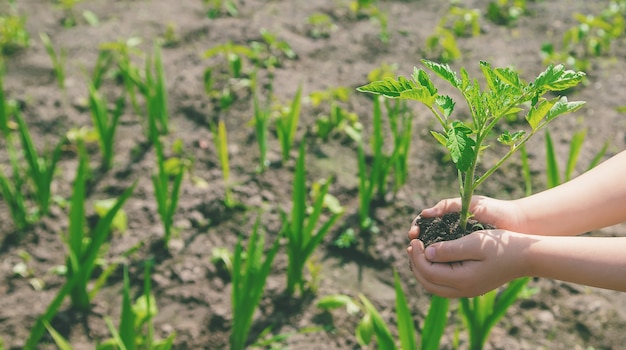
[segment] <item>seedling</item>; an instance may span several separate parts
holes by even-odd
[[[307,17],[307,22],[309,26],[308,33],[312,38],[317,39],[322,38],[326,38],[330,37],[331,33],[337,30],[337,25],[335,24],[330,16],[324,13],[317,12]]]
[[[122,96],[117,99],[115,109],[110,116],[106,99],[99,93],[93,83],[88,83],[89,97],[89,106],[93,124],[98,136],[98,141],[102,155],[101,168],[106,171],[112,168],[115,152],[114,148],[115,144],[115,135],[119,120],[124,111],[125,105],[125,96]]]
[[[211,19],[217,18],[226,14],[232,17],[236,17],[238,15],[239,11],[235,2],[231,0],[203,0],[205,5],[207,8],[207,17]]]
[[[66,57],[67,57],[65,49],[61,48],[58,52],[54,49],[52,42],[48,35],[44,33],[40,33],[41,40],[44,45],[46,51],[52,62],[55,75],[57,79],[57,83],[59,87],[65,96],[65,69]]]
[[[351,89],[347,87],[335,87],[325,90],[311,92],[308,97],[313,107],[317,108],[321,106],[329,106],[329,112],[322,111],[317,117],[313,131],[313,133],[325,141],[332,135],[337,134],[346,134],[352,141],[360,142],[363,127],[359,120],[358,115],[345,109],[342,104],[348,101],[351,93]]]
[[[232,194],[232,185],[230,175],[230,171],[227,134],[226,126],[223,120],[220,120],[217,124],[210,122],[209,125],[213,138],[214,144],[217,151],[221,168],[225,191],[224,203],[226,207],[231,208],[235,207],[237,203]]]
[[[117,212],[131,195],[135,187],[135,183],[123,192],[115,204],[108,212],[105,217],[99,220],[94,229],[90,231],[89,239],[85,239],[84,228],[85,223],[84,212],[84,183],[86,172],[84,154],[81,159],[74,184],[74,192],[72,196],[70,215],[70,232],[68,238],[68,251],[66,281],[47,308],[44,314],[39,317],[32,329],[24,348],[28,350],[36,349],[39,342],[45,331],[46,326],[57,313],[67,295],[72,295],[72,300],[89,302],[89,294],[85,290],[94,268],[97,258],[100,254],[100,250],[110,231],[110,226]],[[81,305],[89,309],[89,304]],[[73,303],[72,306],[80,306]]]
[[[75,6],[84,0],[56,0],[57,7],[63,11],[65,16],[62,21],[63,26],[68,27],[73,27],[78,24],[77,19],[75,12]]]
[[[305,280],[303,275],[303,271],[306,263],[315,250],[319,246],[334,224],[343,214],[343,208],[335,210],[321,227],[317,228],[327,200],[328,191],[331,181],[327,180],[319,188],[315,196],[311,209],[307,211],[306,202],[306,179],[305,156],[305,144],[301,143],[296,166],[295,178],[293,182],[293,194],[291,215],[290,219],[285,212],[281,211],[281,216],[283,224],[281,231],[287,239],[288,266],[287,271],[287,295],[293,295],[298,288],[301,293],[304,293]]]
[[[487,11],[487,18],[493,22],[500,25],[512,25],[523,15],[527,12],[526,0],[494,0],[489,3]]]
[[[371,83],[357,89],[360,91],[372,93],[390,98],[415,100],[425,105],[439,123],[443,131],[430,131],[434,138],[446,148],[457,170],[459,183],[459,190],[462,201],[459,226],[463,233],[470,215],[469,204],[475,190],[481,184],[534,135],[545,127],[558,116],[574,112],[585,104],[581,101],[569,102],[566,97],[544,98],[545,93],[560,91],[577,86],[586,74],[565,69],[563,65],[550,66],[530,83],[523,81],[518,72],[511,68],[493,68],[488,62],[481,62],[480,66],[488,87],[483,91],[477,80],[471,80],[466,70],[461,68],[461,78],[447,65],[425,60],[421,60],[425,66],[459,91],[467,103],[471,114],[471,119],[467,121],[451,118],[456,103],[450,96],[440,95],[426,71],[415,68],[411,81],[401,76]],[[487,140],[498,123],[509,114],[525,111],[527,107],[525,118],[530,131],[511,132],[505,129],[496,140],[505,147],[498,161],[481,174],[476,173],[479,162],[479,155],[488,147]]]
[[[52,183],[56,168],[57,163],[61,156],[62,147],[67,140],[63,137],[52,152],[44,157],[40,157],[35,147],[27,125],[19,109],[15,108],[14,113],[18,126],[19,135],[22,142],[22,146],[28,167],[26,174],[33,184],[35,196],[39,210],[38,216],[47,215],[49,211]],[[15,167],[13,171],[19,171]]]
[[[30,36],[26,28],[26,17],[18,15],[18,12],[14,2],[9,2],[10,8],[9,13],[0,14],[0,55],[9,55],[18,51],[29,47],[30,43]]]
[[[282,160],[283,166],[289,159],[292,145],[294,143],[300,116],[301,104],[301,86],[299,86],[293,99],[290,105],[282,108],[278,111],[278,115],[275,122],[276,131],[281,147]]]
[[[410,349],[435,350],[439,348],[439,344],[447,322],[448,300],[434,295],[421,333],[423,334],[419,348],[418,345],[417,334],[410,309],[397,272],[394,269],[394,282],[396,301],[396,312],[399,340],[394,339],[388,324],[368,298],[360,293],[358,299],[343,295],[332,295],[322,298],[317,304],[318,308],[329,310],[345,307],[350,314],[363,314],[355,332],[356,339],[360,346],[365,347],[369,346],[373,339],[376,338],[376,348],[383,350]]]
[[[233,318],[230,339],[230,350],[242,350],[246,348],[253,317],[263,294],[267,278],[270,272],[273,261],[279,247],[279,239],[275,240],[269,251],[265,252],[265,236],[260,230],[258,218],[248,241],[248,249],[244,252],[241,236],[236,245],[232,265],[232,312]]]
[[[525,288],[530,278],[526,277],[511,281],[504,290],[500,291],[495,289],[481,296],[473,298],[463,298],[459,299],[460,305],[460,312],[463,318],[464,324],[468,331],[470,344],[469,349],[476,350],[482,349],[489,335],[492,328],[506,313],[508,309],[521,295]]]
[[[254,41],[250,43],[250,47],[253,53],[253,61],[258,68],[266,68],[271,70],[282,65],[283,58],[289,59],[293,60],[297,58],[297,55],[289,43],[284,40],[279,39],[277,35],[265,29],[261,29],[260,32],[262,41]]]
[[[545,131],[546,165],[547,188],[555,187],[571,179],[578,163],[578,158],[586,136],[586,130],[584,129],[574,133],[570,142],[568,156],[565,168],[561,176],[557,159],[555,148],[553,144],[551,135],[548,130]],[[589,170],[597,165],[605,155],[608,147],[608,142],[607,141],[595,155],[586,169]]]

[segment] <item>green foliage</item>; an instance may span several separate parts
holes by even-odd
[[[473,298],[463,298],[459,299],[460,305],[460,311],[469,334],[470,345],[469,349],[476,350],[482,349],[489,335],[492,328],[506,313],[508,309],[519,297],[524,290],[530,278],[520,278],[509,283],[505,289],[500,292],[493,290],[481,296]]]
[[[115,135],[120,118],[124,111],[125,105],[125,96],[121,96],[117,99],[115,109],[110,116],[106,99],[99,92],[91,81],[88,85],[89,97],[89,108],[91,113],[91,117],[94,128],[98,136],[98,141],[100,149],[102,155],[101,168],[106,171],[112,168],[115,152],[114,148],[115,144]]]
[[[230,339],[230,350],[244,350],[246,346],[254,314],[260,302],[273,261],[279,247],[279,239],[275,240],[268,252],[264,252],[265,236],[260,232],[258,219],[253,228],[246,251],[244,252],[241,237],[237,243],[233,256],[232,285],[232,312],[233,318]]]
[[[434,296],[421,333],[424,335],[418,349],[417,335],[412,314],[402,287],[398,273],[394,269],[394,284],[396,300],[396,322],[398,329],[399,340],[394,339],[388,324],[368,298],[361,293],[357,298],[352,298],[346,295],[330,295],[322,298],[317,302],[317,307],[326,310],[331,310],[344,307],[350,315],[362,314],[363,315],[355,331],[355,336],[360,346],[367,347],[376,339],[376,348],[381,350],[412,349],[433,350],[438,349],[441,337],[447,321],[448,299]]]
[[[10,3],[10,10],[6,13],[0,14],[0,60],[2,55],[10,55],[18,51],[29,47],[30,43],[30,36],[26,28],[26,20],[25,16],[20,16],[14,3]]]
[[[269,128],[272,114],[271,111],[271,107],[272,89],[270,84],[268,96],[265,105],[261,106],[259,99],[259,89],[256,85],[256,79],[254,79],[255,83],[253,100],[254,116],[253,121],[255,134],[259,148],[259,172],[263,172],[269,164],[267,158],[268,144]]]
[[[135,184],[123,192],[115,204],[104,217],[99,220],[88,236],[84,231],[85,220],[84,215],[85,183],[86,169],[85,156],[81,154],[81,158],[74,183],[74,189],[71,202],[69,222],[70,226],[67,241],[68,249],[66,281],[47,308],[44,314],[39,317],[33,327],[24,347],[26,350],[36,349],[39,342],[45,331],[45,324],[50,322],[58,311],[67,295],[71,295],[72,306],[89,309],[89,294],[86,290],[97,259],[100,255],[102,247],[109,234],[111,224],[116,214],[133,192]],[[75,304],[74,302],[86,302],[87,304]]]
[[[302,88],[299,86],[293,99],[290,105],[279,109],[275,122],[277,136],[280,142],[283,165],[289,160],[291,149],[294,142],[300,117]]]
[[[208,18],[213,19],[220,17],[224,15],[228,15],[232,17],[237,17],[239,13],[238,7],[234,1],[230,0],[202,0],[207,8],[206,13]]]
[[[500,25],[512,25],[523,15],[527,12],[527,7],[526,0],[494,0],[489,3],[487,10],[487,18],[493,22]]]
[[[308,31],[308,35],[315,39],[322,38],[328,38],[333,32],[337,30],[337,26],[329,15],[320,12],[316,12],[307,17],[307,23],[309,26]]]
[[[546,168],[547,188],[555,187],[571,179],[577,164],[580,152],[582,149],[586,135],[586,130],[581,130],[574,133],[570,141],[567,162],[561,178],[561,172],[560,172],[555,148],[553,144],[551,135],[546,128],[545,135],[546,159]],[[597,165],[606,153],[608,146],[608,142],[606,142],[596,154],[588,166],[587,171]]]
[[[455,39],[459,37],[470,36],[474,37],[480,35],[480,25],[479,21],[480,15],[479,11],[472,9],[467,9],[457,6],[452,6],[445,15],[441,18],[432,35],[427,38],[425,45],[425,54],[428,56],[445,63],[455,61],[463,56]]]
[[[298,156],[293,184],[292,205],[291,214],[289,218],[286,213],[281,211],[281,216],[283,223],[281,231],[287,239],[287,253],[288,257],[287,278],[287,295],[293,295],[298,288],[303,294],[305,282],[303,271],[306,263],[323,240],[335,223],[343,215],[343,208],[339,207],[331,213],[329,218],[318,228],[322,214],[328,200],[328,192],[331,181],[327,180],[318,190],[314,197],[312,207],[307,211],[305,148],[305,144],[301,143]]]
[[[584,102],[569,102],[566,97],[543,98],[543,94],[569,89],[580,83],[585,73],[566,70],[563,65],[549,66],[530,83],[524,82],[517,72],[511,68],[493,68],[488,62],[481,62],[480,66],[486,83],[486,88],[482,89],[477,80],[472,80],[465,69],[461,67],[461,78],[446,65],[427,60],[421,60],[427,68],[460,92],[471,110],[471,120],[451,119],[455,104],[451,97],[439,94],[429,76],[424,70],[415,68],[411,81],[403,77],[374,82],[358,88],[359,91],[372,93],[390,98],[415,100],[425,105],[440,124],[442,131],[430,131],[436,140],[447,149],[458,171],[459,179],[459,188],[462,199],[461,218],[460,226],[464,228],[470,214],[469,203],[475,189],[535,134],[558,116],[574,112],[583,106]],[[479,159],[479,154],[488,146],[486,143],[495,125],[507,115],[526,111],[525,119],[529,130],[518,133],[505,132],[498,137],[505,149],[497,162],[479,176],[475,172]]]
[[[40,37],[45,49],[51,60],[53,64],[53,67],[59,88],[63,91],[65,91],[65,75],[66,51],[61,48],[58,53],[54,48],[52,43],[48,35],[44,33],[40,33]]]
[[[237,203],[232,194],[232,185],[230,175],[230,166],[228,150],[227,130],[223,120],[219,120],[218,124],[213,123],[209,123],[210,129],[213,136],[215,147],[218,153],[219,161],[222,171],[222,176],[224,184],[225,192],[224,204],[228,207],[231,208],[237,205]]]

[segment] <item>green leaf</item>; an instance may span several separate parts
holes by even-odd
[[[505,145],[510,146],[514,146],[518,141],[522,139],[525,134],[525,131],[518,131],[512,134],[507,130],[506,130],[498,137],[497,141]]]
[[[548,130],[546,128],[545,133],[546,161],[547,188],[553,188],[561,183],[558,164],[556,160],[556,155],[553,144],[551,136]]]
[[[69,342],[59,333],[46,321],[44,321],[44,324],[46,328],[52,337],[57,347],[61,350],[73,350],[73,349]]]
[[[542,100],[538,100],[530,110],[526,117],[526,119],[530,126],[533,131],[536,131],[539,127],[542,121],[550,110],[556,102],[556,99],[550,100],[540,99]]]
[[[422,336],[421,340],[420,349],[425,350],[435,350],[439,349],[439,343],[444,332],[448,317],[447,313],[449,305],[449,299],[433,295],[431,299],[429,310],[424,321],[424,325],[421,333],[428,336]]]
[[[367,92],[382,95],[386,97],[393,98],[399,98],[402,92],[416,88],[416,84],[413,82],[401,76],[400,75],[397,79],[387,78],[381,81],[375,81],[363,86],[357,88],[357,91],[363,92]]]
[[[437,97],[436,101],[437,105],[443,113],[446,119],[447,118],[452,114],[455,106],[455,103],[450,96],[444,95],[442,96],[437,96]]]
[[[417,345],[416,332],[410,309],[403,290],[397,270],[394,269],[394,283],[396,294],[396,308],[398,331],[400,339],[401,349],[418,349]]]
[[[474,158],[475,152],[473,146],[475,146],[475,141],[469,136],[471,133],[471,129],[460,122],[455,122],[451,125],[452,127],[448,130],[446,147],[450,152],[451,158],[461,172],[467,171],[470,167]]]
[[[566,70],[562,64],[560,64],[555,66],[551,65],[543,72],[539,75],[531,85],[531,87],[537,90],[541,94],[545,91],[561,91],[578,85],[586,75],[584,72],[575,72],[570,70]]]
[[[428,75],[424,70],[415,68],[414,66],[414,72],[412,76],[413,80],[421,86],[427,89],[431,96],[432,96],[436,95],[438,91],[435,87],[432,81]]]
[[[586,103],[583,101],[578,101],[568,102],[567,97],[563,96],[558,101],[548,112],[546,115],[546,119],[548,122],[554,119],[558,116],[564,114],[574,112],[580,109]]]
[[[329,295],[320,299],[316,305],[319,308],[326,310],[336,309],[352,303],[352,299],[346,295]]]
[[[395,350],[396,348],[394,340],[389,329],[387,325],[381,316],[373,305],[364,295],[360,294],[359,296],[367,312],[371,317],[372,324],[374,332],[377,342],[378,349],[383,350]]]
[[[460,87],[462,82],[451,69],[448,64],[442,64],[431,61],[430,60],[422,59],[421,62],[439,76],[450,83],[456,88]]]
[[[434,131],[430,131],[431,135],[442,145],[445,147],[447,147],[447,137],[444,135],[438,132]]]
[[[356,329],[355,334],[358,344],[364,347],[370,344],[374,332],[374,328],[372,323],[372,319],[369,313],[366,313],[360,321]]]
[[[431,95],[427,88],[423,87],[416,87],[416,88],[409,90],[404,91],[400,93],[399,98],[413,100],[424,103],[426,106],[431,107],[435,103],[436,99],[436,95]]]

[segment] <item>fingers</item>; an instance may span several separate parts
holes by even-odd
[[[442,216],[449,212],[453,212],[460,211],[461,207],[461,198],[454,198],[452,199],[445,199],[440,201],[433,207],[424,209],[420,214],[421,216],[426,217],[435,217]]]
[[[483,251],[481,248],[481,236],[480,232],[475,232],[471,234],[455,240],[435,243],[427,247],[424,252],[425,257],[428,261],[441,263],[446,262],[454,262],[472,260],[480,260],[484,259]]]
[[[418,240],[413,240],[407,250],[409,257],[410,266],[414,276],[419,282],[428,292],[444,297],[452,298],[457,297],[464,296],[460,290],[453,286],[446,285],[449,281],[446,276],[450,274],[450,272],[458,274],[460,270],[453,270],[456,268],[462,268],[463,265],[458,263],[452,264],[442,264],[429,262],[424,255],[423,243]]]

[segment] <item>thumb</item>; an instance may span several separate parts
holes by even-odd
[[[454,240],[435,243],[426,247],[424,252],[426,259],[432,262],[440,262],[438,263],[453,262],[467,260],[479,260],[482,258],[480,249],[476,250],[476,247],[472,235],[470,235]]]

